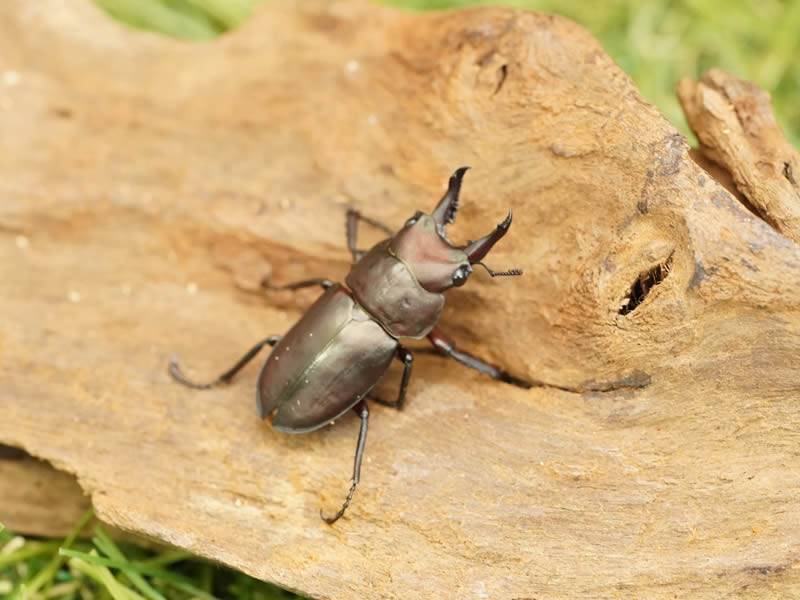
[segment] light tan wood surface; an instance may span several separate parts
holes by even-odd
[[[212,558],[317,598],[774,598],[800,595],[800,254],[789,194],[759,204],[758,217],[691,160],[686,140],[649,104],[591,36],[566,19],[497,8],[438,14],[409,14],[358,2],[270,2],[244,27],[212,43],[188,44],[126,29],[108,20],[87,0],[13,0],[0,4],[0,71],[5,72],[0,97],[0,443],[19,447],[76,476],[103,520]],[[342,281],[348,268],[343,216],[347,204],[398,227],[418,209],[432,210],[451,171],[470,164],[452,239],[463,242],[488,232],[513,207],[515,223],[486,262],[495,269],[522,267],[523,278],[492,280],[480,270],[449,296],[441,326],[465,348],[541,385],[518,390],[434,356],[418,356],[405,412],[373,406],[362,481],[350,510],[333,528],[320,521],[319,510],[336,511],[348,488],[358,422],[352,415],[312,435],[282,436],[256,417],[253,399],[257,365],[250,366],[227,388],[199,393],[176,385],[166,374],[168,359],[177,353],[190,376],[214,376],[263,336],[286,332],[317,292],[262,294],[257,282],[268,274],[276,284],[319,275]],[[636,283],[654,272],[647,295],[634,309],[620,314]],[[389,396],[400,378],[395,367],[379,390]],[[791,216],[770,218],[775,205],[787,208]]]

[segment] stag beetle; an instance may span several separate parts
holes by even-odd
[[[353,408],[361,420],[354,462],[353,483],[340,510],[332,517],[319,516],[331,525],[346,511],[359,481],[369,416],[366,399],[402,410],[413,365],[413,353],[399,342],[399,338],[428,339],[435,351],[501,381],[527,388],[531,384],[455,347],[455,343],[436,328],[445,301],[443,291],[465,284],[475,264],[483,266],[492,277],[522,275],[521,269],[494,272],[480,261],[507,232],[512,220],[512,211],[491,233],[464,246],[453,246],[444,229],[456,218],[462,179],[468,167],[461,167],[450,177],[448,189],[430,216],[419,211],[397,232],[351,208],[347,213],[347,242],[354,261],[344,285],[324,279],[311,279],[280,286],[264,283],[268,289],[294,289],[318,285],[325,291],[284,337],[270,336],[254,346],[236,364],[210,383],[195,383],[184,376],[175,357],[170,361],[169,372],[175,380],[189,387],[203,389],[229,382],[266,344],[274,348],[260,370],[256,392],[258,416],[270,419],[275,430],[298,435],[319,429]],[[370,393],[395,357],[403,363],[404,369],[397,398],[393,401],[381,400]],[[390,236],[366,252],[356,249],[356,234],[359,220],[385,231]]]

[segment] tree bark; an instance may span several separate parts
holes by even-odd
[[[638,92],[629,79],[582,28],[562,18],[497,7],[418,15],[358,2],[268,3],[247,26],[212,43],[187,44],[125,29],[107,20],[88,0],[13,0],[0,6],[0,315],[0,439],[73,474],[106,522],[182,547],[317,598],[694,598],[794,596],[800,593],[800,444],[800,256],[795,155],[781,141],[763,97],[751,121],[737,103],[754,89],[731,91],[727,77],[713,74],[680,90],[706,154],[729,169],[750,210],[690,158],[686,141]],[[315,291],[260,293],[257,283],[266,275],[278,283],[319,276],[342,281],[349,267],[343,229],[345,205],[398,227],[417,210],[432,210],[451,171],[469,164],[453,240],[477,239],[514,208],[512,229],[488,258],[493,269],[521,267],[523,278],[494,280],[477,271],[465,287],[450,293],[441,326],[466,349],[537,383],[530,391],[507,386],[434,356],[418,356],[404,412],[373,406],[361,483],[347,516],[331,528],[319,519],[319,508],[334,512],[347,492],[358,423],[352,415],[312,435],[283,436],[258,419],[253,408],[254,364],[226,388],[199,392],[174,384],[165,368],[174,353],[196,378],[218,374],[261,337],[285,332],[315,297]],[[394,367],[379,390],[389,398],[401,375]],[[720,130],[693,120],[710,112],[727,125]]]

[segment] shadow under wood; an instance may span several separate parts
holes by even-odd
[[[21,449],[0,444],[0,522],[13,531],[21,534],[54,537],[62,536],[71,530],[81,516],[92,505],[89,497],[85,495],[74,476],[56,469],[48,463],[31,456]]]

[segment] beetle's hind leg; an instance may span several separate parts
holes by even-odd
[[[389,227],[381,222],[365,216],[361,214],[358,210],[352,208],[348,208],[347,212],[346,231],[348,248],[352,254],[354,263],[358,261],[366,252],[356,248],[358,225],[359,221],[363,221],[377,228],[382,230],[390,236],[394,236],[394,231]]]
[[[498,367],[468,353],[456,349],[455,342],[436,328],[435,328],[428,334],[427,338],[438,353],[443,354],[470,368],[474,369],[495,379],[501,381],[526,389],[532,388],[533,384],[527,381],[517,377]]]
[[[381,399],[372,395],[367,396],[372,400],[380,404],[394,408],[398,410],[402,410],[404,403],[411,374],[414,360],[412,352],[403,346],[399,345],[396,352],[396,358],[400,360],[404,363],[404,370],[397,399],[393,401],[389,401]]]
[[[354,407],[355,412],[359,415],[361,422],[354,461],[353,480],[351,487],[344,503],[340,510],[332,517],[325,517],[322,510],[320,508],[320,517],[327,523],[331,525],[337,521],[344,513],[348,507],[351,501],[360,478],[360,470],[366,439],[368,426],[369,410],[365,401],[361,399]]]
[[[177,357],[173,357],[170,361],[169,366],[169,373],[178,382],[188,387],[196,389],[207,389],[219,385],[228,383],[241,369],[255,357],[265,345],[273,346],[281,339],[280,336],[270,336],[255,345],[229,369],[212,381],[207,383],[198,383],[187,379],[180,369],[178,362]]]

